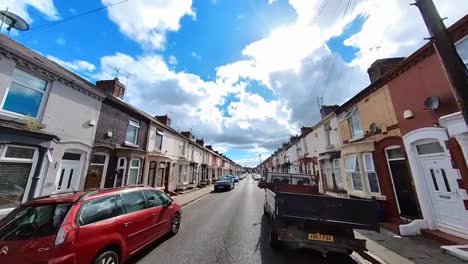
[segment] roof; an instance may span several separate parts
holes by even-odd
[[[5,51],[15,55],[28,62],[51,73],[52,74],[64,80],[66,85],[69,86],[75,85],[100,98],[105,98],[105,94],[102,92],[96,89],[94,85],[85,79],[49,59],[42,55],[30,49],[8,37],[0,33],[0,52],[6,55]]]
[[[396,65],[393,69],[389,71],[380,78],[362,90],[357,94],[353,97],[344,103],[337,109],[336,108],[335,113],[339,114],[345,111],[349,108],[369,95],[373,92],[379,89],[397,77],[405,72],[428,56],[435,52],[432,42],[428,42],[404,60]],[[468,34],[468,15],[466,15],[461,19],[459,20],[448,29],[449,33],[452,37],[454,41],[458,41]]]

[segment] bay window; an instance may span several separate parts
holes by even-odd
[[[5,111],[25,116],[29,116],[34,118],[38,118],[42,106],[45,100],[45,95],[48,82],[24,71],[18,69],[14,69],[11,83],[7,91],[5,99],[2,108]]]
[[[335,183],[336,181],[337,188],[341,188],[342,186],[342,179],[340,165],[340,159],[334,159],[333,162],[333,168],[335,179]]]
[[[24,199],[25,190],[29,179],[34,171],[33,169],[37,160],[37,151],[35,148],[11,145],[0,145],[0,210],[3,209],[15,207],[22,203]]]
[[[352,186],[355,191],[363,191],[363,185],[361,175],[360,173],[358,160],[356,154],[352,154],[347,156],[346,167],[346,171],[351,177]]]
[[[137,144],[138,135],[139,127],[140,129],[139,123],[138,121],[133,119],[129,119],[129,123],[127,128],[126,139],[125,138],[126,143],[135,144]]]
[[[139,159],[132,159],[130,162],[129,170],[128,174],[127,185],[133,185],[137,184],[139,175],[140,173],[140,168],[141,160]]]
[[[377,175],[375,171],[374,163],[372,155],[372,153],[365,153],[363,154],[364,162],[364,168],[368,182],[369,186],[369,191],[372,193],[380,193],[380,189],[378,180]]]

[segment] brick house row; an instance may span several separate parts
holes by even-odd
[[[371,65],[368,71],[372,83],[356,95],[340,106],[322,106],[320,111],[322,119],[312,126],[302,128],[300,135],[293,137],[260,165],[260,170],[309,174],[320,179],[320,191],[329,195],[362,199],[377,199],[381,206],[381,220],[384,227],[403,235],[421,234],[421,230],[436,230],[463,238],[468,239],[468,171],[467,167],[468,153],[468,129],[454,98],[448,78],[441,61],[432,43],[428,43],[406,58],[392,58],[378,60]],[[461,58],[468,66],[468,15],[448,28]]]
[[[152,116],[124,101],[125,87],[118,79],[101,81],[93,84],[41,55],[5,36],[0,33],[0,218],[19,204],[35,197],[55,193],[95,188],[116,187],[135,184],[148,184],[172,192],[209,184],[223,174],[240,174],[242,168],[227,157],[213,150],[211,146],[204,146],[203,140],[194,138],[190,132],[179,132],[170,127],[170,118],[166,116]]]

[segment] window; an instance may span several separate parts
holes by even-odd
[[[7,111],[22,115],[29,116],[37,118],[39,114],[41,106],[43,103],[48,82],[37,77],[18,69],[14,69],[12,77],[12,81],[9,88],[2,108]]]
[[[376,174],[373,160],[372,153],[365,153],[363,154],[364,162],[364,167],[365,171],[368,181],[369,185],[369,189],[371,193],[380,193],[379,183],[378,181],[377,174]]]
[[[61,204],[30,206],[21,206],[15,209],[2,220],[3,223],[7,223],[0,230],[0,240],[4,241],[13,240],[27,240],[54,235],[60,227],[71,206],[71,203],[61,203]]]
[[[184,156],[186,155],[186,143],[184,142],[183,141],[181,151],[181,155]]]
[[[325,134],[326,146],[331,146],[332,144],[331,134],[331,130],[330,123],[326,123],[324,126]]]
[[[156,193],[159,197],[163,203],[164,204],[166,204],[170,201],[172,201],[172,197],[171,199],[169,196],[162,192],[156,191]]]
[[[80,225],[86,225],[97,222],[112,218],[118,215],[123,214],[123,212],[120,208],[116,206],[116,197],[114,196],[107,197],[98,199],[90,201],[84,204],[79,216],[78,221]]]
[[[464,39],[457,43],[456,44],[456,48],[462,60],[467,68],[468,68],[468,37],[465,37]]]
[[[22,203],[27,183],[34,170],[33,171],[34,164],[37,158],[37,152],[35,148],[17,146],[7,145],[0,145],[0,209],[16,207]]]
[[[144,190],[145,195],[148,202],[148,207],[153,207],[162,206],[164,203],[157,194],[157,192],[152,190]]]
[[[352,154],[347,156],[347,158],[346,171],[350,174],[352,182],[353,189],[357,191],[363,191],[363,186],[361,176],[360,174],[358,160],[356,154]]]
[[[183,169],[182,165],[179,165],[178,178],[178,182],[180,183],[184,182],[182,180]]]
[[[162,130],[157,129],[156,133],[155,148],[160,151],[162,150],[162,146],[163,138],[164,134]]]
[[[386,149],[387,156],[387,160],[393,160],[404,159],[403,152],[402,154],[401,148],[397,147],[396,148],[392,148]]]
[[[129,119],[129,122],[126,135],[126,143],[137,144],[138,134],[139,128],[139,123],[137,120]]]
[[[126,213],[130,213],[145,209],[147,208],[147,205],[144,197],[142,192],[140,191],[135,191],[131,192],[123,193],[121,195]]]
[[[128,176],[127,183],[129,185],[133,185],[137,184],[140,172],[140,159],[132,159],[130,163]]]
[[[340,165],[340,159],[334,159],[333,162],[333,167],[335,179],[337,185],[341,186],[342,182],[342,179]]]
[[[347,112],[342,120],[348,119],[348,123],[350,128],[352,138],[355,138],[363,135],[363,130],[362,130],[360,122],[357,108],[353,108],[353,109]]]
[[[418,154],[421,155],[429,154],[440,153],[444,152],[444,150],[442,146],[441,146],[439,142],[434,142],[430,143],[420,144],[416,146]]]

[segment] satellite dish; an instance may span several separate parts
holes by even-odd
[[[377,133],[380,129],[378,125],[374,122],[374,123],[371,124],[369,128],[372,133]]]
[[[428,110],[437,110],[440,106],[440,98],[437,96],[429,96],[431,97],[427,97],[424,103],[425,109]]]
[[[0,18],[2,25],[4,24],[8,25],[7,30],[8,31],[12,30],[10,28],[14,28],[20,31],[25,31],[29,30],[29,25],[24,19],[13,13],[8,11],[9,10],[3,10],[1,11],[0,12]],[[0,28],[1,30],[1,25]]]

